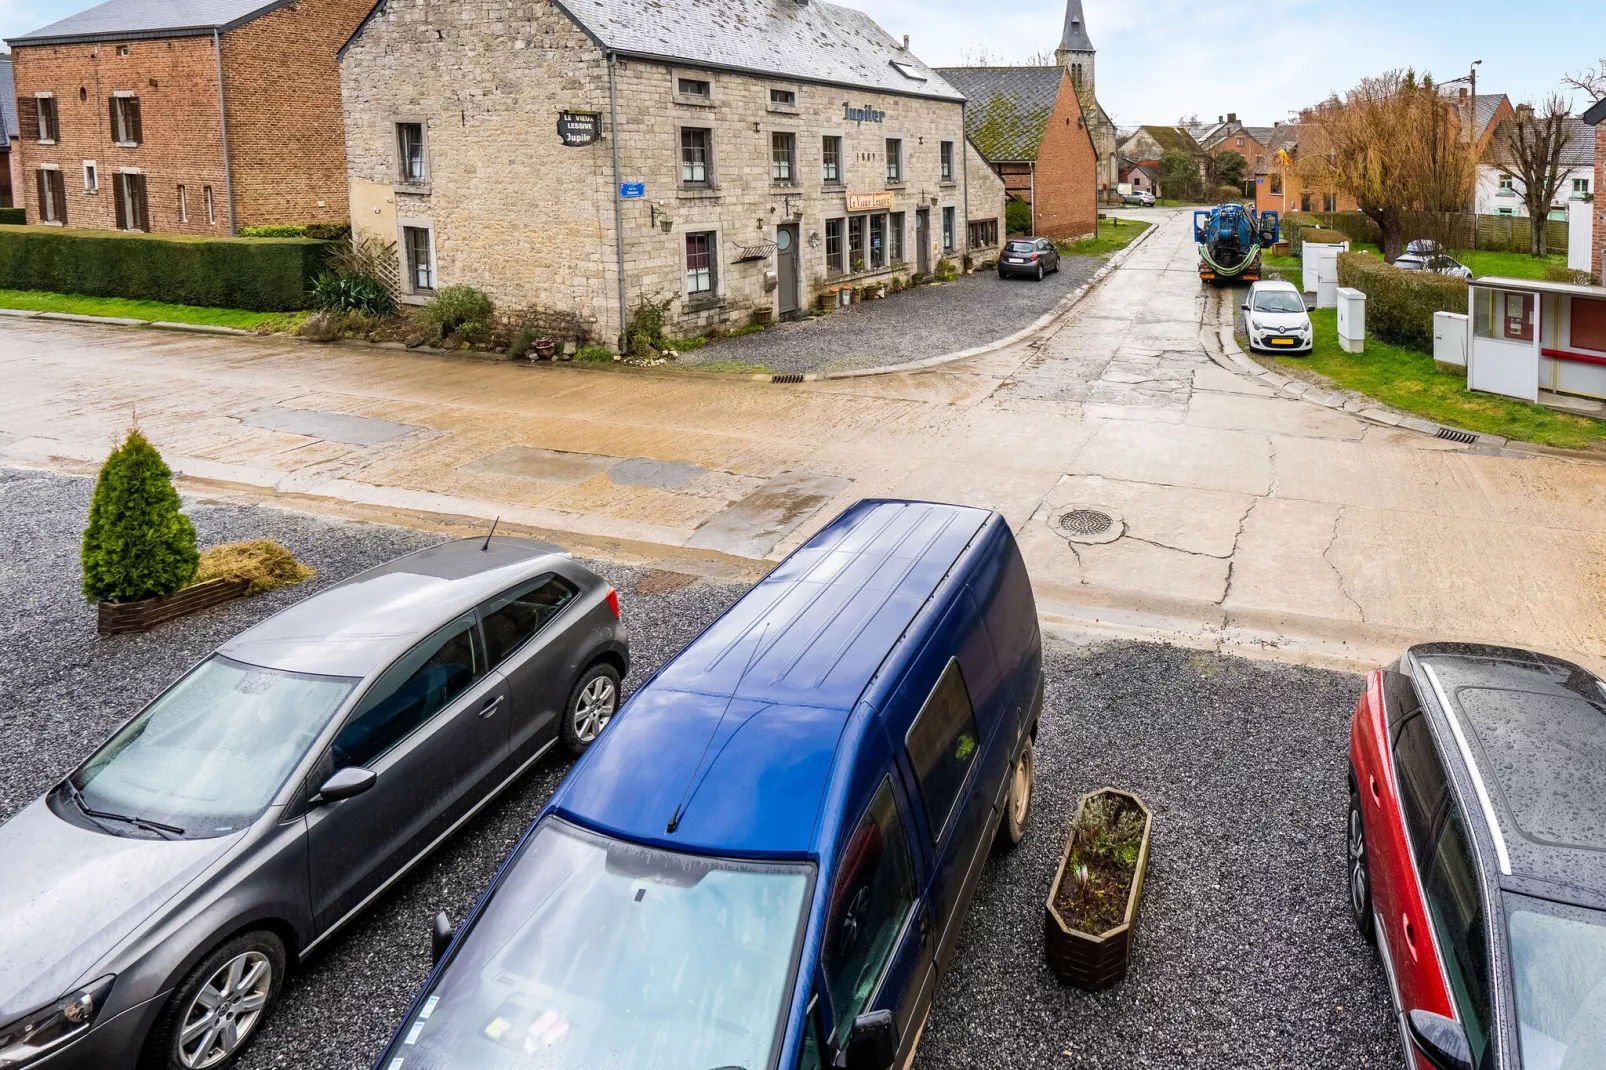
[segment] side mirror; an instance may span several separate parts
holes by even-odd
[[[848,1038],[846,1056],[846,1070],[891,1070],[897,1060],[898,1044],[894,1019],[891,1011],[881,1010],[860,1015],[855,1019]]]
[[[1471,1050],[1461,1026],[1452,1019],[1417,1008],[1410,1012],[1407,1021],[1412,1041],[1429,1063],[1438,1070],[1474,1070]]]
[[[349,767],[339,770],[326,780],[313,798],[313,803],[323,803],[334,802],[359,795],[370,789],[376,781],[377,776],[372,770],[356,767]]]
[[[1241,305],[1241,310],[1245,312],[1250,312],[1250,304],[1246,302]]]
[[[446,912],[437,912],[432,925],[431,940],[432,962],[438,964],[445,954],[456,934],[456,929],[452,926]]]

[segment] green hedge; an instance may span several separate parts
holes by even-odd
[[[269,239],[216,239],[43,227],[0,226],[0,289],[35,290],[270,312],[307,308],[309,286],[324,267],[328,252],[327,243],[303,238]]]
[[[1353,240],[1346,234],[1335,230],[1323,229],[1319,227],[1307,227],[1302,229],[1300,236],[1301,247],[1305,242],[1322,245],[1340,245]]]
[[[1376,223],[1362,213],[1356,212],[1312,213],[1309,217],[1319,224],[1322,228],[1341,232],[1352,242],[1381,245],[1381,232]]]
[[[0,208],[0,225],[23,225],[26,221],[24,208]]]
[[[1468,286],[1464,280],[1429,272],[1407,271],[1396,268],[1369,253],[1348,253],[1339,255],[1339,285],[1360,290],[1367,295],[1366,324],[1368,334],[1383,341],[1430,353],[1433,347],[1433,315],[1439,311],[1466,313],[1468,309]]]

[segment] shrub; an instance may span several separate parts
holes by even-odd
[[[430,301],[419,309],[415,316],[420,323],[434,328],[439,341],[454,340],[468,342],[481,341],[489,337],[493,326],[493,306],[488,296],[473,286],[454,285],[441,288]]]
[[[1467,281],[1431,272],[1407,271],[1394,267],[1367,253],[1346,253],[1339,256],[1339,284],[1360,290],[1367,295],[1366,319],[1368,332],[1381,340],[1425,352],[1431,352],[1433,343],[1433,314],[1439,311],[1466,312],[1468,305]]]
[[[342,337],[346,331],[345,315],[335,311],[319,311],[308,317],[300,326],[297,332],[299,336],[313,342],[332,342]]]
[[[1333,245],[1343,244],[1352,240],[1344,233],[1334,230],[1328,230],[1317,227],[1310,227],[1302,230],[1300,236],[1301,246],[1306,243]]]
[[[664,327],[674,300],[673,296],[655,299],[642,295],[630,315],[626,329],[626,336],[631,354],[642,355],[648,349],[661,350],[669,346]]]
[[[246,582],[248,595],[256,595],[281,587],[297,585],[313,577],[316,571],[298,562],[287,548],[272,539],[258,539],[244,542],[225,544],[209,549],[200,554],[195,579],[197,583],[216,579]]]
[[[400,289],[399,266],[396,242],[386,242],[370,236],[332,243],[328,259],[328,266],[338,274],[366,276],[382,285],[394,299]]]
[[[1314,213],[1308,217],[1324,229],[1342,232],[1351,242],[1381,245],[1381,232],[1376,223],[1359,211],[1354,212]]]
[[[667,345],[678,352],[689,352],[702,348],[708,344],[708,339],[705,335],[696,337],[669,341]]]
[[[237,236],[244,238],[282,238],[309,237],[308,228],[303,225],[264,225],[262,226],[249,226],[237,228]]]
[[[373,315],[384,315],[395,311],[395,301],[390,291],[376,279],[362,274],[325,271],[312,284],[310,298],[313,305],[321,310],[342,313],[361,313]]]
[[[956,267],[952,261],[946,258],[940,258],[935,268],[935,275],[940,279],[945,281],[950,280],[956,277],[958,272]]]
[[[24,225],[26,221],[26,211],[21,208],[0,208],[0,225]]]
[[[535,331],[528,328],[521,328],[512,335],[508,345],[508,354],[511,359],[522,359],[528,355],[538,337]]]
[[[196,573],[198,559],[195,530],[190,520],[180,511],[180,499],[171,482],[171,472],[158,452],[138,430],[130,430],[124,443],[109,455],[99,474],[82,543],[83,590],[88,601],[131,601],[169,595],[190,583]]]
[[[37,227],[0,227],[0,288],[137,299],[268,312],[299,310],[307,306],[309,284],[324,269],[329,245],[303,238],[264,239],[198,238]]]
[[[1005,204],[1005,217],[1006,231],[1010,234],[1022,234],[1029,233],[1032,229],[1032,211],[1031,206],[1018,196],[1011,196]]]
[[[1557,265],[1548,265],[1544,271],[1544,281],[1565,283],[1577,285],[1600,285],[1597,277],[1589,271],[1568,268]]]
[[[345,223],[316,223],[307,225],[304,229],[307,237],[317,240],[332,241],[349,241],[352,237],[352,229],[350,225]]]
[[[611,363],[614,359],[614,354],[608,347],[595,344],[589,344],[579,348],[574,357],[574,361],[582,363]]]

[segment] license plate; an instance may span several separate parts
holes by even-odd
[[[1006,263],[1017,264],[1022,264],[1026,262],[1026,261],[1022,259],[1010,258],[1006,258]]]
[[[1274,338],[1270,340],[1272,345],[1277,345],[1290,346],[1295,344],[1295,340],[1288,338]]]

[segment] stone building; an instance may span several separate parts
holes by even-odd
[[[690,336],[763,318],[799,316],[830,289],[934,272],[941,260],[988,257],[999,246],[1004,200],[1002,184],[964,139],[964,102],[960,93],[861,12],[812,0],[723,0],[717,10],[697,0],[469,0],[445,8],[424,0],[386,0],[375,7],[340,56],[353,224],[358,233],[396,243],[409,301],[423,301],[442,285],[471,284],[487,292],[501,309],[578,315],[593,336],[611,342],[624,334],[620,309],[665,304],[672,335]]]
[[[7,42],[12,48],[20,138],[21,187],[15,199],[27,208],[29,223],[225,236],[242,226],[345,222],[348,204],[336,51],[365,16],[372,0],[112,0]]]

